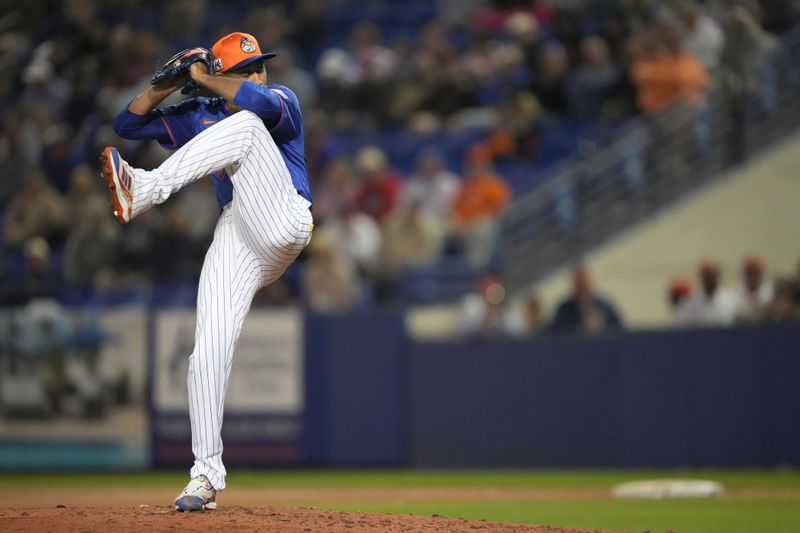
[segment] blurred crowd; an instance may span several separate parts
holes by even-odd
[[[702,260],[697,267],[697,284],[693,284],[689,278],[677,277],[669,284],[668,297],[674,324],[679,327],[714,327],[753,323],[781,323],[800,322],[800,262],[794,275],[779,275],[772,279],[767,275],[765,263],[760,256],[752,254],[742,259],[737,283],[725,284],[721,266],[718,262],[707,259]]]
[[[525,338],[534,336],[570,334],[587,335],[616,333],[624,329],[623,317],[611,295],[604,294],[594,283],[586,266],[578,264],[571,273],[571,290],[558,301],[552,310],[545,310],[535,293],[516,300],[507,295],[501,278],[491,275],[482,278],[474,292],[464,297],[461,303],[453,335],[466,339],[485,338]],[[702,259],[697,266],[696,284],[688,276],[678,276],[671,280],[667,289],[665,303],[669,308],[673,328],[713,328],[739,325],[800,323],[800,260],[795,274],[768,273],[763,259],[759,255],[751,254],[743,258],[737,278],[725,279],[720,263],[709,259]]]
[[[490,275],[482,279],[477,290],[462,299],[453,335],[464,339],[511,338],[523,338],[546,335],[588,335],[621,332],[624,328],[623,319],[614,302],[595,287],[588,270],[584,265],[576,265],[571,274],[571,292],[558,301],[550,316],[544,309],[539,299],[534,293],[514,302],[498,277]]]
[[[154,69],[180,48],[208,44],[234,29],[253,32],[263,48],[280,54],[268,64],[269,81],[287,85],[297,93],[304,111],[307,155],[317,229],[309,249],[286,277],[262,292],[260,301],[277,304],[299,298],[315,311],[334,312],[402,300],[403,273],[450,257],[486,271],[496,269],[498,221],[513,195],[514,185],[499,169],[509,159],[536,160],[548,121],[558,118],[614,123],[639,113],[657,113],[680,100],[701,106],[712,84],[722,82],[745,88],[759,83],[778,35],[796,20],[792,1],[716,0],[602,0],[571,3],[582,8],[558,8],[545,1],[465,1],[356,2],[351,0],[284,2],[181,0],[162,3],[149,0],[53,0],[28,3],[0,18],[0,107],[0,214],[3,220],[0,265],[0,305],[22,305],[33,299],[74,297],[75,301],[129,288],[195,283],[218,213],[209,181],[194,185],[126,227],[116,225],[98,175],[96,159],[103,145],[117,145],[135,166],[154,167],[169,154],[154,143],[121,141],[111,130],[111,120],[147,85]],[[383,133],[400,129],[429,138],[424,148],[399,161]],[[436,136],[472,128],[480,130],[480,136],[454,148]],[[620,322],[606,309],[604,323]]]

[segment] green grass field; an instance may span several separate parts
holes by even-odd
[[[231,472],[228,479],[229,489],[226,494],[235,494],[236,489],[322,488],[327,489],[392,488],[426,488],[569,489],[608,489],[620,482],[657,478],[678,478],[710,479],[721,482],[732,494],[720,498],[697,500],[615,500],[611,498],[493,501],[399,501],[348,503],[309,501],[307,505],[336,510],[382,512],[429,515],[434,514],[454,517],[589,528],[641,531],[673,531],[681,533],[800,533],[800,470],[762,471],[720,471],[716,470],[670,471],[393,471],[395,470],[333,471],[291,471]],[[111,474],[0,474],[0,490],[27,488],[50,488],[179,487],[186,480],[183,472],[161,472],[155,473]]]

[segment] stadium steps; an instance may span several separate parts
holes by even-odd
[[[755,252],[764,258],[769,277],[794,273],[800,259],[800,241],[797,237],[797,230],[800,226],[800,209],[796,206],[800,195],[800,180],[796,171],[800,166],[800,135],[795,135],[745,166],[736,170],[631,230],[623,233],[608,244],[588,254],[585,259],[600,292],[610,296],[618,304],[628,324],[639,327],[658,326],[669,323],[670,318],[666,300],[667,283],[675,275],[685,275],[695,281],[697,262],[703,258],[718,260],[722,266],[725,282],[730,285],[737,284],[742,256]],[[569,291],[569,267],[565,266],[536,285],[535,289],[548,311]]]

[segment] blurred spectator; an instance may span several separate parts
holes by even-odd
[[[380,41],[381,34],[379,28],[369,22],[360,22],[353,27],[348,37],[348,42],[357,70],[357,76],[360,82],[383,81],[388,81],[392,76],[397,64],[396,56],[392,50],[383,45]]]
[[[768,57],[777,47],[777,40],[765,31],[758,22],[754,13],[746,6],[738,4],[727,7],[722,13],[722,19],[728,33],[728,37],[723,52],[723,63],[727,66],[736,74],[741,85],[746,88],[751,88],[758,85],[761,78],[768,66],[767,61]]]
[[[336,164],[345,154],[340,139],[332,134],[328,116],[325,112],[318,110],[312,110],[304,116],[306,153],[309,178],[314,191],[315,209],[317,201],[317,187],[328,170],[328,166]]]
[[[23,151],[20,128],[14,121],[15,117],[7,117],[4,126],[4,130],[0,136],[0,208],[4,207],[18,191],[22,189],[30,171],[28,169],[30,165]]]
[[[740,286],[736,290],[736,315],[738,320],[745,321],[756,321],[762,316],[765,306],[773,299],[773,285],[764,277],[764,264],[762,258],[756,255],[750,255],[744,259],[742,266],[742,278]]]
[[[694,326],[698,327],[711,326],[727,326],[732,324],[736,316],[736,297],[733,291],[721,287],[721,276],[719,264],[711,261],[705,260],[700,263],[698,270],[701,291],[682,303],[675,312],[675,323],[680,326]]]
[[[475,113],[476,109],[470,112],[469,108],[491,107],[498,104],[505,94],[513,93],[515,89],[524,87],[530,84],[529,76],[524,65],[524,56],[522,52],[517,46],[489,39],[477,33],[474,37],[474,44],[463,53],[459,60],[459,67],[460,84],[469,88],[470,96],[461,119]],[[480,118],[479,114],[466,122]]]
[[[139,217],[136,224],[125,226],[124,237],[117,242],[117,262],[116,267],[119,278],[125,281],[130,285],[140,285],[153,279],[153,256],[154,244],[157,228],[160,223],[160,212],[156,210],[148,210]]]
[[[302,291],[306,302],[311,310],[320,313],[334,313],[348,311],[356,305],[358,294],[358,280],[355,267],[349,259],[338,254],[330,234],[323,228],[316,230],[308,249],[308,258],[301,276]]]
[[[442,21],[454,25],[465,25],[471,22],[471,18],[477,16],[477,10],[486,8],[489,3],[485,0],[438,0],[436,3]]]
[[[796,322],[800,321],[800,308],[795,297],[797,290],[792,280],[788,278],[778,278],[775,283],[773,299],[765,306],[763,317],[764,321],[772,323],[781,323]]]
[[[21,297],[17,281],[11,275],[1,257],[0,259],[0,308],[7,307],[14,307],[22,305],[24,302]]]
[[[521,337],[527,333],[527,325],[521,315],[510,307],[505,288],[494,275],[485,275],[479,282],[478,291],[467,295],[462,300],[458,320],[456,326],[456,333],[461,337],[466,339],[508,337]]]
[[[46,182],[45,177],[38,169],[34,169],[27,175],[24,185],[13,198],[9,204],[5,216],[4,226],[5,230],[4,240],[7,246],[19,247],[26,241],[35,236],[42,236],[48,239],[62,236],[67,220],[67,208],[64,200],[54,188]]]
[[[767,322],[800,322],[800,262],[794,278],[789,277],[776,279],[772,299],[764,306],[763,310],[762,319]]]
[[[474,81],[464,74],[458,53],[448,37],[442,24],[433,21],[423,28],[419,48],[415,49],[407,60],[407,73],[399,74],[389,107],[389,114],[394,121],[403,121],[408,117],[414,117],[416,112],[422,111],[441,116],[447,116],[469,105]]]
[[[107,60],[112,61],[112,66],[117,82],[126,85],[133,85],[141,81],[143,77],[148,77],[152,75],[153,66],[163,62],[169,55],[159,48],[162,44],[153,30],[141,30],[135,29],[125,24],[120,24],[112,29],[109,39],[111,47],[106,53],[110,56]],[[119,102],[114,105],[115,112],[123,105],[128,102]]]
[[[319,186],[314,189],[314,216],[315,220],[323,222],[329,219],[343,215],[355,202],[357,187],[354,180],[355,171],[348,159],[341,157],[334,160],[326,167],[324,176]]]
[[[612,10],[604,14],[603,25],[600,34],[609,46],[612,56],[617,64],[624,64],[625,56],[625,48],[630,35],[630,29],[623,11],[619,10]]]
[[[485,265],[490,258],[498,216],[509,202],[511,191],[505,180],[496,174],[492,167],[490,155],[487,148],[481,145],[476,145],[467,150],[466,157],[466,171],[464,180],[454,200],[452,221],[454,245],[463,251],[465,256],[475,265]]]
[[[69,187],[65,200],[66,219],[73,225],[78,223],[86,212],[86,205],[95,201],[104,203],[106,207],[106,216],[112,212],[106,192],[99,189],[100,182],[97,178],[93,169],[87,164],[81,164],[73,169],[69,176]]]
[[[698,106],[705,102],[705,94],[709,86],[708,74],[702,64],[693,56],[681,47],[679,36],[674,27],[662,25],[640,37],[630,69],[632,78],[637,88],[637,100],[640,110],[649,113],[658,113],[679,102],[686,102]]]
[[[374,275],[382,245],[382,236],[380,227],[373,218],[355,209],[351,208],[346,210],[342,216],[329,219],[325,226],[326,232],[336,247],[338,253],[349,260],[357,267],[359,272],[368,276]]]
[[[523,300],[523,318],[525,326],[525,333],[528,335],[533,335],[539,332],[544,326],[543,314],[542,312],[541,303],[536,295],[530,295]]]
[[[440,220],[417,204],[412,203],[407,206],[395,210],[385,221],[383,225],[383,247],[381,255],[381,272],[383,276],[394,277],[399,276],[406,268],[431,264],[438,260],[441,256],[444,237],[444,227]]]
[[[52,299],[57,299],[60,291],[60,285],[51,270],[50,259],[50,247],[44,238],[36,236],[26,241],[24,248],[26,267],[25,275],[19,284],[19,303],[24,304],[35,300]]]
[[[507,19],[505,26],[506,30],[514,42],[522,52],[526,66],[531,73],[537,71],[537,55],[540,44],[540,26],[538,21],[533,15],[523,12],[516,12]]]
[[[66,241],[63,258],[65,275],[68,281],[77,285],[92,285],[100,272],[114,265],[116,253],[116,245],[119,234],[119,227],[110,215],[107,201],[94,198],[84,203],[83,213],[73,226]]]
[[[473,22],[475,26],[482,29],[494,31],[502,27],[509,19],[517,14],[522,13],[532,16],[543,25],[551,25],[557,14],[556,8],[552,6],[550,2],[540,0],[526,1],[505,1],[481,2],[473,0],[467,1],[466,5],[472,7],[474,14]],[[464,0],[457,1],[459,11],[463,11]],[[444,6],[451,5],[445,0]]]
[[[265,50],[272,50],[290,47],[297,50],[293,42],[289,40],[291,25],[290,15],[284,2],[254,2],[252,7],[245,16],[240,26],[254,28],[254,35]]]
[[[348,49],[332,48],[325,51],[320,58],[317,68],[317,74],[321,78],[323,86],[321,91],[326,97],[333,96],[333,102],[327,104],[330,111],[336,111],[345,106],[362,113],[367,112],[378,118],[385,116],[387,103],[385,96],[397,66],[397,58],[393,51],[380,43],[380,30],[369,22],[360,22],[352,28],[348,36]]]
[[[310,109],[316,105],[317,97],[317,91],[316,84],[312,76],[307,72],[296,65],[292,56],[291,51],[287,48],[276,50],[277,56],[268,62],[268,67],[269,83],[280,84],[291,88],[301,103]]]
[[[565,48],[559,43],[550,42],[541,48],[539,56],[539,64],[532,88],[540,103],[550,112],[562,114],[566,114],[569,110],[568,106],[566,85],[569,66],[569,60]]]
[[[558,305],[549,330],[555,333],[578,333],[587,334],[616,331],[622,329],[622,321],[617,311],[611,301],[596,293],[593,288],[587,270],[581,266],[577,266],[572,273],[572,294],[565,299]]]
[[[319,93],[325,95],[319,103],[322,110],[332,114],[340,112],[351,107],[351,90],[358,80],[358,71],[355,64],[347,53],[343,49],[333,47],[325,50],[321,55],[316,67],[316,75],[319,85]]]
[[[677,312],[692,295],[692,285],[690,280],[682,276],[674,278],[670,283],[668,290],[668,301],[671,313],[673,314],[673,320]]]
[[[799,261],[795,276],[793,283],[793,298],[794,302],[798,309],[800,309],[800,261]]]
[[[580,44],[584,36],[580,12],[576,10],[560,9],[555,12],[552,29],[555,37],[564,47],[568,61],[570,65],[577,63],[580,53]]]
[[[620,73],[618,67],[612,62],[607,44],[602,38],[594,36],[588,36],[581,43],[581,62],[568,79],[567,88],[571,113],[578,119],[596,119],[600,116],[603,105],[610,94],[613,87],[617,84]]]
[[[55,186],[59,192],[63,193],[67,191],[69,184],[68,180],[72,169],[72,163],[70,160],[70,148],[74,134],[68,126],[62,124],[48,127],[43,136],[44,146],[41,162],[43,170],[47,176],[50,184]]]
[[[319,42],[325,37],[327,29],[327,22],[324,9],[325,3],[320,0],[304,0],[299,3],[298,11],[295,23],[292,28],[291,38],[299,47],[306,57],[310,56]]]
[[[485,141],[495,157],[511,160],[515,157],[521,157],[534,162],[540,157],[542,134],[542,109],[535,95],[527,91],[519,91],[500,108],[500,123]]]
[[[708,71],[714,71],[719,65],[723,49],[725,45],[725,36],[719,23],[705,12],[696,4],[690,1],[678,2],[678,12],[684,27],[684,44],[688,52],[697,58]]]
[[[12,120],[17,123],[11,126],[16,132],[18,137],[20,155],[29,165],[40,165],[41,163],[45,141],[45,133],[51,125],[51,120],[45,107],[31,109],[29,113],[20,111]]]
[[[764,28],[768,31],[774,34],[779,34],[790,28],[797,19],[798,13],[798,4],[793,0],[767,0],[759,2],[760,13]]]
[[[47,41],[34,48],[33,54],[23,72],[22,77],[24,84],[23,92],[20,99],[20,106],[26,113],[39,108],[51,124],[60,122],[64,117],[66,105],[70,98],[71,87],[69,83],[55,71],[53,60],[59,51],[55,42]]]
[[[670,23],[676,23],[676,15],[670,4],[674,4],[674,2],[667,2],[660,0],[622,0],[622,4],[626,21],[626,25],[634,32],[640,32],[657,24]]]
[[[199,278],[204,250],[200,251],[199,256],[189,233],[189,219],[176,203],[162,210],[163,217],[160,225],[156,226],[152,239],[150,254],[153,278],[158,282],[195,282]]]
[[[197,40],[206,16],[209,0],[173,0],[164,6],[163,19],[164,31],[173,39],[182,41],[188,44]]]
[[[406,182],[400,202],[400,208],[407,209],[411,206],[417,206],[419,209],[443,224],[449,220],[455,196],[459,188],[459,180],[456,175],[444,168],[442,157],[438,151],[429,149],[420,153],[417,159],[416,171]]]
[[[355,205],[358,210],[374,218],[377,222],[381,222],[384,218],[397,204],[402,188],[402,182],[399,176],[389,165],[384,151],[376,146],[369,146],[360,150],[356,159],[356,165],[361,175],[361,181],[355,194]]]

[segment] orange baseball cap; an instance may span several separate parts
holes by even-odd
[[[676,297],[683,296],[687,296],[691,295],[692,291],[692,285],[690,280],[682,276],[673,279],[669,286],[669,292],[671,296]]]
[[[255,61],[269,59],[276,56],[277,54],[270,52],[263,54],[257,41],[251,34],[240,32],[234,32],[223,37],[216,42],[212,47],[212,53],[214,57],[213,70],[216,73],[223,73],[243,67]]]

